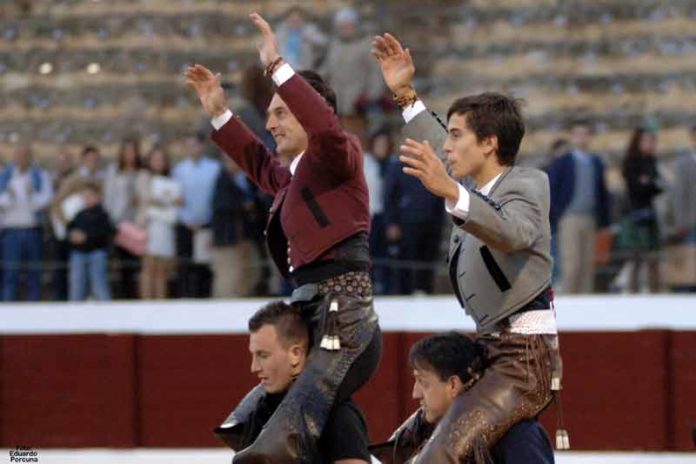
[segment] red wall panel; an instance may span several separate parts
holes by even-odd
[[[669,431],[669,447],[677,450],[694,451],[694,443],[692,437],[692,429],[696,428],[696,332],[672,332],[670,336],[670,347],[668,363],[671,381],[669,410],[672,414]]]
[[[135,445],[133,363],[133,336],[76,335],[72,336],[5,336],[2,345],[2,412],[0,416],[3,446],[22,445],[52,447],[97,446],[119,447]]]
[[[562,399],[566,426],[571,436],[571,446],[575,449],[618,449],[622,450],[641,449],[664,449],[666,445],[667,407],[667,395],[666,388],[668,377],[665,365],[668,333],[664,331],[640,331],[636,332],[571,333],[561,334],[561,349],[564,361],[564,377]],[[549,432],[556,432],[554,426]]]
[[[212,433],[212,429],[223,421],[242,397],[256,382],[250,371],[250,358],[246,336],[217,336],[149,336],[140,338],[138,374],[139,379],[140,445],[147,447],[180,447],[215,446],[220,444]]]
[[[381,361],[377,371],[366,385],[353,397],[363,411],[368,424],[369,435],[372,441],[380,440],[389,435],[393,429],[393,424],[399,420],[400,400],[399,394],[401,387],[399,373],[399,358],[401,351],[400,339],[401,335],[394,333],[384,333],[383,338],[383,348]]]
[[[0,446],[85,447],[182,447],[221,446],[211,433],[256,381],[250,373],[246,335],[165,336],[121,335],[43,335],[39,336],[7,336],[0,338]],[[574,449],[659,450],[692,450],[690,429],[696,422],[696,332],[657,331],[566,333],[560,337],[565,371],[563,402],[566,426]],[[412,378],[407,356],[411,345],[426,333],[385,333],[382,362],[377,373],[356,397],[369,422],[371,440],[382,440],[417,407],[411,398]],[[555,432],[557,413],[553,405],[541,417],[551,436]]]

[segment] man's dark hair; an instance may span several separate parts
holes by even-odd
[[[248,325],[249,332],[257,332],[265,325],[270,325],[275,327],[279,337],[284,346],[288,346],[297,343],[308,343],[309,339],[308,328],[298,308],[287,304],[281,301],[276,301],[268,304],[259,309],[249,320]]]
[[[445,333],[433,335],[420,340],[412,346],[409,357],[410,363],[414,368],[432,371],[444,382],[452,376],[458,376],[464,384],[472,378],[471,372],[482,374],[486,366],[486,354],[485,349],[481,344],[458,332],[451,331]]]
[[[282,15],[283,18],[286,18],[295,13],[297,13],[304,17],[308,15],[306,10],[301,7],[302,6],[296,5],[291,5]]]
[[[98,154],[99,152],[98,148],[94,146],[88,145],[83,148],[81,155],[81,159],[88,155],[94,153],[94,154]]]
[[[578,127],[582,127],[588,129],[593,135],[595,131],[595,126],[589,118],[585,117],[579,117],[572,120],[569,127],[571,130]]]
[[[337,112],[337,98],[335,92],[317,72],[310,70],[304,70],[297,73],[304,78],[317,93],[322,96],[333,110],[335,112]]]
[[[498,159],[501,165],[513,165],[519,150],[520,144],[525,132],[525,128],[520,107],[521,101],[498,93],[485,93],[477,95],[469,96],[458,99],[450,107],[447,114],[448,121],[453,114],[465,116],[467,125],[476,135],[478,141],[495,135],[498,140]]]
[[[551,151],[555,151],[561,148],[561,147],[568,146],[569,144],[568,140],[564,138],[558,138],[553,141],[551,147]]]

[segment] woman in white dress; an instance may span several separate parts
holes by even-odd
[[[169,175],[170,171],[170,163],[168,155],[161,147],[154,147],[147,158],[148,175],[144,177],[137,187],[140,206],[136,221],[146,228],[148,236],[146,253],[143,259],[143,268],[141,274],[140,291],[142,299],[163,299],[168,297],[167,284],[174,267],[174,258],[176,253],[175,238],[175,226],[178,208],[181,204],[181,185]]]

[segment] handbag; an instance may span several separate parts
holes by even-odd
[[[145,254],[147,247],[147,231],[143,228],[131,222],[124,221],[118,224],[117,228],[117,232],[114,239],[114,243],[118,246],[126,250],[136,256],[141,256]]]

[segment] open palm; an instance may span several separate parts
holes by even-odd
[[[379,61],[382,73],[386,83],[392,92],[396,93],[400,90],[405,88],[412,87],[412,83],[415,70],[412,58],[408,49],[404,49],[395,37],[388,33],[383,36],[377,36],[372,43],[373,48],[372,53]]]
[[[263,66],[266,67],[279,57],[279,54],[277,40],[273,32],[271,27],[267,21],[257,13],[253,13],[249,15],[251,20],[262,35],[262,42],[258,45],[260,60]]]
[[[214,74],[204,66],[197,64],[188,68],[185,73],[186,79],[186,85],[193,88],[197,93],[203,107],[210,116],[215,117],[223,113],[227,107],[226,97],[220,81],[220,74]]]

